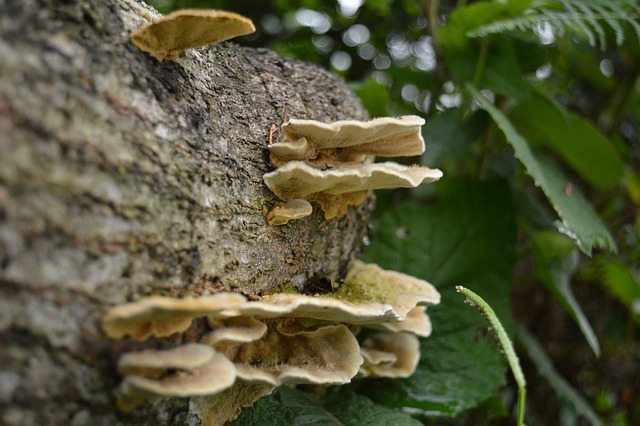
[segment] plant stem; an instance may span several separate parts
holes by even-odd
[[[517,356],[512,343],[498,318],[492,308],[478,295],[472,291],[462,286],[456,286],[456,291],[467,297],[466,302],[472,306],[476,307],[489,323],[497,338],[503,354],[505,355],[518,387],[518,403],[517,426],[524,426],[524,417],[526,394],[526,382]]]

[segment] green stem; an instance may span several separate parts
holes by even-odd
[[[513,374],[518,387],[518,403],[517,426],[524,426],[524,417],[526,394],[526,381],[512,343],[503,327],[492,308],[478,295],[472,291],[462,286],[456,286],[456,291],[466,297],[466,302],[472,306],[476,307],[489,323],[497,338],[502,351],[506,358]]]

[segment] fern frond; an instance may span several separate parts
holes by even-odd
[[[627,24],[631,27],[640,41],[640,24],[637,20],[640,16],[640,5],[637,0],[551,0],[544,3],[544,7],[532,8],[513,18],[493,22],[479,27],[467,33],[467,37],[484,37],[491,34],[519,31],[530,31],[550,25],[556,35],[561,37],[568,33],[573,33],[585,36],[589,45],[594,47],[599,46],[604,50],[607,41],[605,24],[615,33],[615,43],[621,45],[624,41],[625,35],[623,25]]]

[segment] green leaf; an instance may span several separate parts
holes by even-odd
[[[378,405],[369,399],[346,389],[340,389],[330,393],[325,399],[319,400],[309,393],[287,387],[282,385],[270,395],[261,399],[250,408],[243,410],[241,414],[231,425],[236,426],[251,426],[259,424],[289,426],[358,426],[362,425],[381,426],[391,425],[406,426],[417,426],[422,424],[414,419],[410,415]]]
[[[333,413],[335,417],[339,419],[342,424],[356,426],[364,425],[371,426],[385,426],[389,425],[400,426],[418,426],[423,424],[408,414],[379,405],[375,403],[367,397],[357,394],[343,387],[334,389],[327,397],[323,398],[322,404],[325,408]]]
[[[503,180],[485,183],[469,182],[451,182],[437,185],[440,195],[437,201],[426,205],[412,201],[399,204],[388,210],[376,226],[365,259],[377,263],[385,268],[404,272],[428,280],[437,286],[442,296],[441,304],[428,310],[435,330],[421,345],[422,358],[415,374],[411,378],[400,380],[368,380],[358,386],[362,392],[367,392],[376,402],[395,407],[402,407],[423,415],[454,415],[476,406],[494,395],[505,380],[506,365],[492,336],[479,337],[479,332],[487,328],[483,318],[463,303],[455,292],[454,285],[463,284],[483,294],[503,321],[508,331],[513,329],[509,306],[510,279],[512,272],[516,231],[509,187]]]
[[[365,7],[373,11],[377,14],[381,16],[386,16],[390,13],[392,2],[392,0],[369,0],[364,3],[364,7]]]
[[[596,260],[602,271],[602,283],[610,294],[617,299],[630,310],[636,321],[640,323],[640,313],[637,307],[640,303],[640,280],[632,273],[630,269],[619,261],[612,258],[602,257]]]
[[[438,167],[448,160],[456,158],[470,147],[481,136],[489,121],[488,113],[481,111],[476,112],[470,117],[464,121],[459,120],[457,111],[453,109],[449,109],[436,115],[423,126],[422,134],[427,146],[426,154],[422,156],[424,163],[434,167]]]
[[[570,287],[570,280],[576,271],[579,260],[579,255],[571,241],[567,237],[552,231],[542,231],[534,234],[530,238],[536,261],[536,274],[554,296],[563,306],[579,327],[581,331],[595,355],[599,357],[601,352],[598,340],[588,320],[577,301],[574,297]]]
[[[610,142],[591,125],[574,114],[565,110],[558,110],[558,107],[542,101],[536,101],[516,106],[508,115],[522,136],[531,143],[536,143],[549,147],[561,155],[563,159],[589,183],[600,190],[610,189],[619,184],[624,172],[624,163]]]
[[[382,117],[388,115],[387,106],[390,100],[388,88],[384,85],[372,79],[369,79],[363,82],[355,83],[350,84],[350,87],[362,101],[363,105],[368,111],[371,117]]]
[[[531,96],[529,88],[524,79],[520,65],[511,41],[505,37],[497,37],[485,42],[487,47],[486,57],[483,57],[483,46],[472,45],[466,50],[445,51],[445,58],[455,81],[462,85],[468,82],[475,82],[482,88],[487,88],[494,92],[514,99],[520,102],[528,102]]]
[[[316,426],[336,426],[342,424],[329,412],[322,407],[317,399],[311,394],[292,389],[282,385],[270,395],[259,400],[252,407],[243,410],[241,414],[231,425],[236,426],[251,426],[261,424],[275,424],[293,426],[311,425]]]
[[[466,48],[469,42],[469,38],[467,34],[476,28],[494,21],[504,19],[508,19],[519,15],[528,8],[532,0],[515,0],[507,2],[478,2],[462,7],[456,8],[449,16],[446,25],[439,31],[440,42],[443,48],[450,51],[457,50],[462,50]]]
[[[559,398],[571,405],[577,413],[589,421],[594,426],[599,426],[603,425],[602,421],[589,405],[575,389],[557,372],[539,344],[529,333],[525,328],[519,326],[517,334],[518,341],[523,347],[526,353],[535,366],[537,373],[546,380]]]
[[[587,200],[571,183],[563,174],[561,170],[547,158],[531,150],[529,144],[517,131],[506,115],[492,104],[472,85],[467,85],[467,89],[479,103],[481,107],[489,113],[514,149],[516,157],[522,162],[535,182],[544,192],[559,215],[561,222],[556,224],[559,230],[574,240],[579,248],[589,256],[594,246],[599,246],[613,251],[617,250],[614,240],[604,224]]]

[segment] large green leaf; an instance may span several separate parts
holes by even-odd
[[[454,81],[461,85],[470,82],[476,83],[482,88],[486,88],[494,92],[516,100],[520,102],[528,102],[531,98],[529,87],[523,78],[523,74],[511,40],[505,37],[496,37],[490,41],[485,41],[486,47],[479,44],[470,46],[465,50],[445,51],[445,57],[448,66],[451,71]],[[485,48],[487,53],[482,53]]]
[[[531,143],[544,144],[559,153],[567,163],[579,173],[588,183],[601,190],[609,189],[617,185],[623,177],[624,165],[622,160],[610,142],[591,125],[569,111],[558,110],[557,106],[539,100],[530,103],[520,104],[510,112],[509,116],[522,136]]]
[[[375,404],[369,399],[345,389],[341,389],[336,392],[332,392],[325,398],[320,400],[309,393],[282,386],[272,394],[260,400],[250,408],[243,411],[237,420],[231,423],[234,426],[272,425],[289,426],[358,426],[362,425],[381,426],[391,425],[404,426],[417,426],[422,424],[405,413]]]
[[[529,174],[544,192],[559,215],[561,222],[556,224],[559,230],[572,238],[583,252],[590,255],[594,246],[599,246],[615,251],[616,246],[612,236],[591,205],[578,189],[574,187],[557,166],[546,157],[532,150],[526,140],[521,136],[505,114],[488,101],[473,85],[466,85],[469,91],[479,103],[481,107],[489,113],[498,126],[504,133],[507,140],[513,147],[517,158],[523,163]]]
[[[453,109],[449,109],[436,115],[423,126],[422,134],[427,146],[426,153],[422,156],[423,164],[435,167],[439,167],[449,160],[454,159],[460,155],[466,150],[480,137],[490,120],[487,113],[481,110],[476,112],[470,117],[463,121],[460,119],[457,111]]]
[[[579,252],[567,237],[550,230],[531,233],[530,238],[536,261],[536,274],[554,296],[563,306],[576,323],[596,356],[600,356],[600,346],[597,338],[588,320],[574,296],[570,287],[570,281],[577,268],[579,260]]]
[[[464,304],[461,296],[455,293],[454,286],[460,284],[472,289],[487,299],[508,328],[513,329],[508,303],[515,242],[515,225],[509,186],[503,181],[481,183],[465,182],[438,184],[439,199],[433,204],[425,204],[412,201],[399,204],[388,210],[376,226],[365,259],[379,264],[384,268],[401,271],[428,280],[437,286],[442,295],[442,304],[429,310],[434,330],[433,335],[421,342],[422,358],[415,375],[405,380],[368,380],[359,384],[358,389],[367,393],[377,402],[396,407],[402,407],[423,415],[454,415],[473,407],[494,395],[504,381],[506,365],[493,338],[479,335],[479,330],[486,330],[486,322],[477,312]]]

